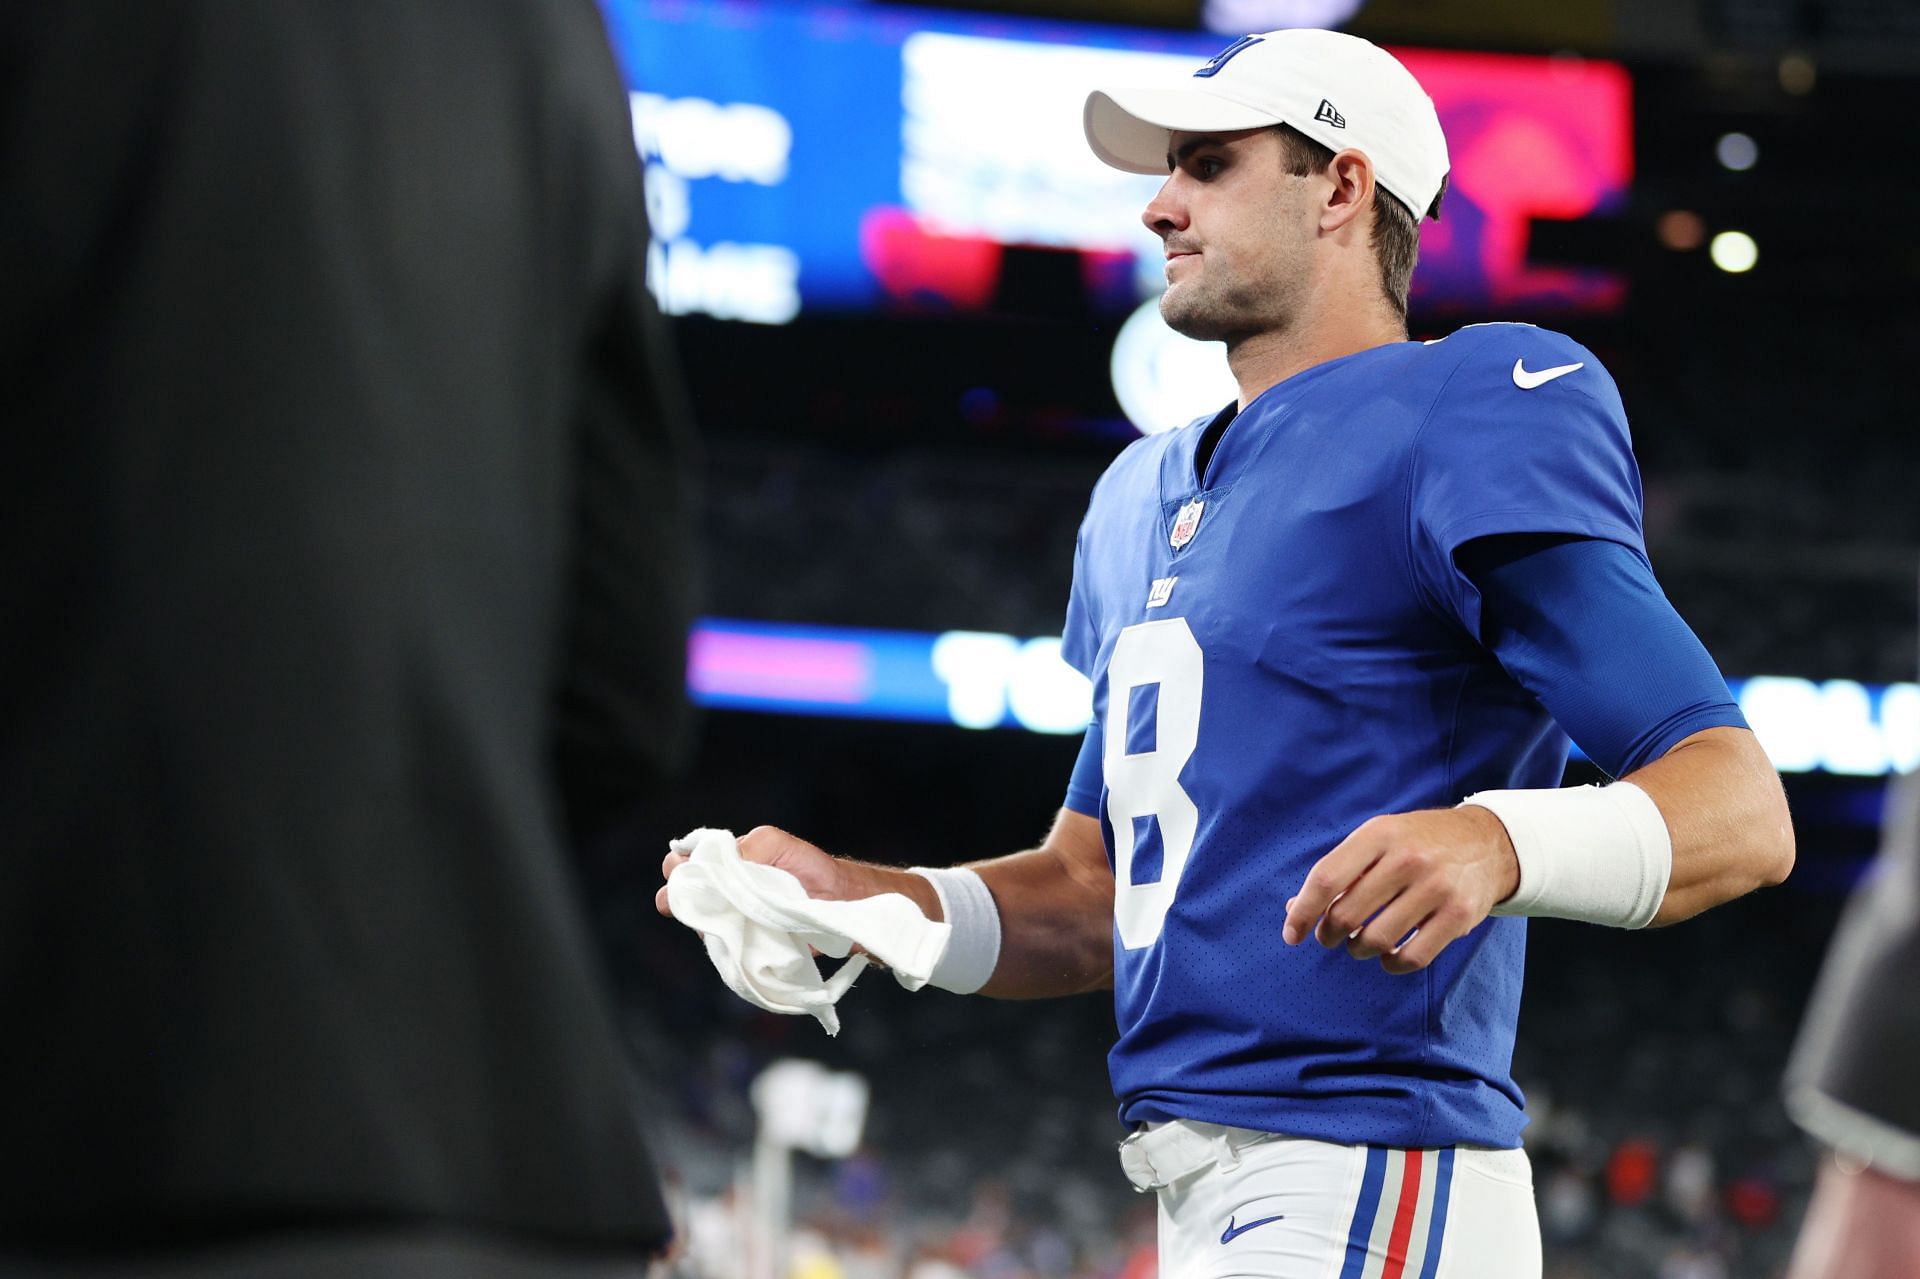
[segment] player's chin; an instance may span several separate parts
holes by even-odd
[[[1249,321],[1248,317],[1213,304],[1190,284],[1181,289],[1170,289],[1161,299],[1161,316],[1169,328],[1192,340],[1202,342],[1224,341],[1229,342],[1240,336],[1260,330],[1261,325]]]
[[[1163,320],[1170,329],[1196,341],[1219,340],[1219,334],[1213,331],[1219,327],[1204,299],[1195,296],[1197,290],[1191,281],[1170,286],[1160,299],[1160,312]]]

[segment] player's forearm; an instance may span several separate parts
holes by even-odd
[[[999,962],[980,994],[1009,999],[1048,998],[1112,987],[1112,937],[1113,882],[1103,860],[1095,869],[1048,846],[976,866],[999,906],[1002,933]]]
[[[984,882],[994,901],[1000,931],[998,957],[991,977],[978,993],[1008,999],[1048,998],[1111,987],[1113,884],[1097,819],[1063,808],[1042,847],[968,865]],[[940,897],[927,877],[897,868],[834,858],[834,882],[815,894],[850,900],[894,891],[910,897],[930,920],[944,920]]]
[[[1712,728],[1693,735],[1627,778],[1650,795],[1666,822],[1672,843],[1672,865],[1666,895],[1651,924],[1658,926],[1677,922],[1753,890],[1783,881],[1794,863],[1795,843],[1785,799],[1777,774],[1751,732],[1735,728]]]

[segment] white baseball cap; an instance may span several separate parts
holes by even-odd
[[[1433,210],[1451,165],[1434,103],[1411,73],[1395,57],[1365,39],[1333,31],[1299,28],[1244,36],[1188,76],[1153,86],[1103,88],[1089,94],[1084,109],[1084,131],[1095,154],[1110,166],[1130,172],[1165,175],[1171,131],[1206,133],[1235,131],[1284,123],[1334,151],[1356,148],[1373,160],[1377,182],[1406,204],[1418,218]]]

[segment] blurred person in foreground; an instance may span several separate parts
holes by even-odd
[[[683,438],[642,279],[647,230],[625,99],[592,0],[162,1],[134,6],[39,0],[11,9],[0,49],[0,390],[5,416],[0,704],[0,1274],[613,1276],[640,1275],[668,1231],[623,1046],[565,850],[622,812],[670,752],[680,724],[688,583]]]
[[[1240,399],[1185,428],[1136,440],[1099,481],[1080,532],[1063,652],[1093,683],[1094,719],[1053,829],[1039,848],[960,869],[908,871],[841,860],[767,827],[739,842],[744,857],[792,872],[815,898],[901,893],[953,928],[933,984],[1013,999],[1113,988],[1119,1032],[1109,1063],[1128,1137],[1121,1164],[1136,1188],[1158,1192],[1160,1273],[1357,1279],[1538,1277],[1542,1264],[1519,1092],[1510,1073],[1528,915],[1556,916],[1627,928],[1675,923],[1788,874],[1794,843],[1780,784],[1708,655],[1663,595],[1644,551],[1640,483],[1619,395],[1596,355],[1560,334],[1520,324],[1473,325],[1434,342],[1408,341],[1405,308],[1422,215],[1438,214],[1449,164],[1434,104],[1400,62],[1362,39],[1291,29],[1242,38],[1189,74],[1150,87],[1094,91],[1084,109],[1091,149],[1111,166],[1165,177],[1142,217],[1167,254],[1162,316],[1190,338],[1224,341]],[[1560,789],[1570,737],[1618,783]]]
[[[1881,858],[1848,907],[1813,995],[1786,1077],[1786,1104],[1798,1123],[1829,1147],[1789,1273],[1790,1279],[1909,1279],[1920,1274],[1920,1000],[1914,985],[1920,974],[1920,774],[1908,774],[1890,792]]]

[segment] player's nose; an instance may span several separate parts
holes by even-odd
[[[1170,175],[1144,209],[1142,215],[1143,224],[1157,235],[1164,239],[1168,234],[1186,229],[1188,216],[1176,185],[1179,174]]]

